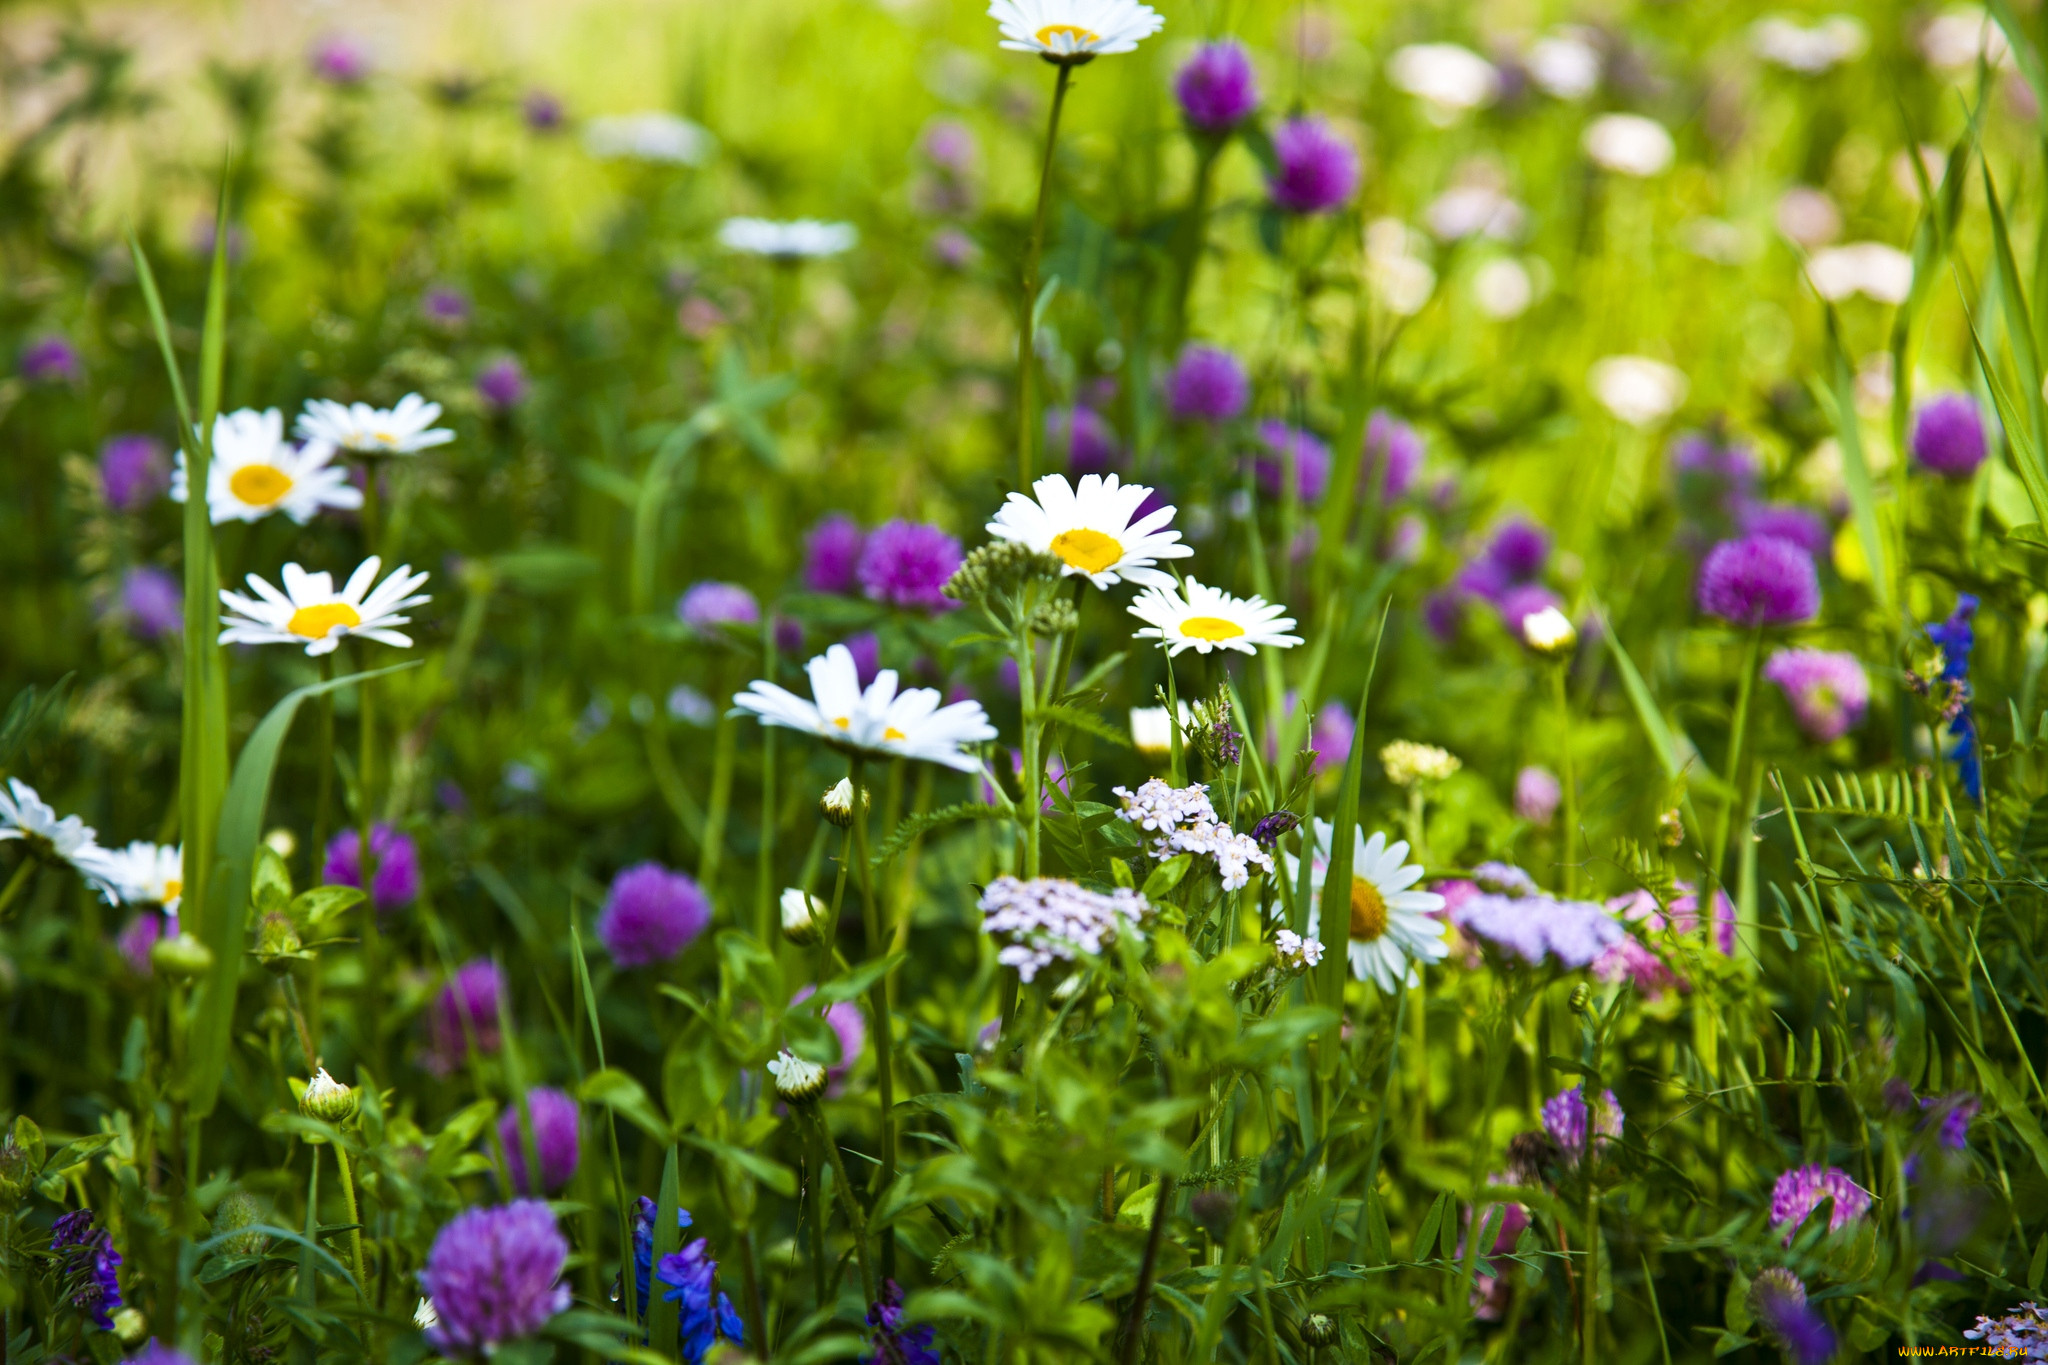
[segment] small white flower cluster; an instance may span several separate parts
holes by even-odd
[[[1278,966],[1284,970],[1297,971],[1310,969],[1318,965],[1323,954],[1323,944],[1318,940],[1304,938],[1291,930],[1282,929],[1275,934],[1273,943]]]
[[[1422,782],[1441,782],[1457,772],[1462,766],[1461,761],[1441,748],[1405,740],[1395,740],[1383,747],[1380,757],[1388,778],[1394,785],[1406,788]]]
[[[1248,835],[1238,833],[1218,818],[1203,784],[1177,789],[1154,777],[1135,791],[1120,787],[1112,789],[1124,804],[1118,818],[1161,836],[1149,849],[1154,857],[1163,861],[1184,852],[1213,857],[1226,890],[1238,890],[1247,884],[1252,865],[1270,874],[1274,867],[1271,856]]]
[[[1150,913],[1150,906],[1140,893],[1123,887],[1107,894],[1094,892],[1066,879],[1040,878],[1027,881],[1004,875],[989,885],[980,900],[984,932],[1010,940],[998,953],[998,962],[1015,968],[1025,983],[1056,961],[1074,961],[1081,955],[1097,956],[1119,931],[1138,932],[1137,923]]]

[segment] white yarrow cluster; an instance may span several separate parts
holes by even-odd
[[[1380,757],[1388,778],[1394,785],[1406,788],[1421,782],[1441,782],[1456,773],[1462,765],[1460,760],[1442,748],[1404,740],[1395,740],[1381,748]]]
[[[1149,849],[1155,858],[1165,860],[1186,852],[1214,858],[1225,890],[1237,890],[1247,884],[1253,865],[1270,874],[1273,869],[1272,857],[1248,835],[1238,833],[1218,818],[1202,784],[1177,789],[1154,777],[1134,791],[1121,787],[1113,789],[1122,802],[1119,819],[1160,836]]]
[[[1304,938],[1291,930],[1281,929],[1275,935],[1273,944],[1278,965],[1287,970],[1307,970],[1318,965],[1323,954],[1323,945],[1318,939]]]
[[[1057,961],[1073,962],[1083,955],[1094,957],[1121,932],[1138,933],[1138,923],[1151,912],[1149,904],[1140,893],[1123,887],[1105,895],[1065,879],[1037,878],[1027,882],[1004,875],[989,885],[980,900],[984,932],[1008,941],[998,952],[998,962],[1016,969],[1025,983]]]

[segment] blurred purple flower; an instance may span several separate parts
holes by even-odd
[[[1049,408],[1045,415],[1045,438],[1049,457],[1064,457],[1067,471],[1074,476],[1107,473],[1119,465],[1124,455],[1116,431],[1103,416],[1086,406]]]
[[[867,598],[897,607],[941,613],[959,606],[940,591],[960,565],[963,557],[960,542],[937,526],[897,519],[883,524],[867,537],[856,572]]]
[[[978,154],[978,143],[973,131],[956,118],[937,118],[927,125],[919,141],[919,152],[933,167],[953,176],[965,176],[973,170]]]
[[[711,580],[692,584],[679,599],[675,611],[679,620],[700,633],[711,634],[725,627],[749,627],[759,624],[760,608],[752,593],[741,585]]]
[[[1819,565],[1831,557],[1833,537],[1825,518],[1808,508],[1788,504],[1744,503],[1735,520],[1740,534],[1745,537],[1769,536],[1788,541],[1800,547]]]
[[[1869,683],[1864,668],[1854,654],[1807,649],[1782,649],[1771,654],[1760,675],[1781,688],[1801,730],[1818,743],[1831,743],[1861,723],[1869,702]]]
[[[428,1016],[428,1048],[424,1061],[428,1070],[443,1076],[464,1064],[472,1039],[480,1054],[495,1054],[501,1045],[500,1010],[504,987],[504,977],[494,961],[480,958],[464,964],[444,986]]]
[[[332,85],[348,87],[362,83],[370,74],[372,63],[367,47],[355,39],[342,35],[330,35],[316,43],[310,55],[310,65],[314,75]]]
[[[1498,607],[1505,628],[1518,640],[1522,638],[1524,623],[1527,617],[1551,608],[1562,609],[1562,603],[1550,590],[1538,583],[1520,583],[1506,589],[1498,596]]]
[[[1670,455],[1679,502],[1697,510],[1725,513],[1753,495],[1758,479],[1758,465],[1747,446],[1728,437],[1725,432],[1693,430],[1681,433],[1671,442]]]
[[[1551,957],[1568,970],[1589,966],[1626,934],[1619,921],[1602,906],[1586,902],[1556,899],[1545,895],[1482,894],[1468,899],[1452,917],[1459,930],[1535,967]]]
[[[1322,120],[1311,116],[1292,118],[1280,124],[1271,137],[1276,169],[1268,183],[1273,202],[1284,211],[1303,214],[1327,213],[1346,204],[1357,191],[1362,169],[1357,152]]]
[[[183,602],[181,584],[169,572],[152,565],[137,565],[128,570],[123,579],[120,596],[120,609],[131,633],[144,640],[155,640],[178,634],[183,629]]]
[[[448,286],[430,288],[422,298],[421,309],[423,317],[432,325],[446,329],[459,329],[470,320],[472,310],[470,299],[461,291]]]
[[[1549,533],[1535,523],[1515,517],[1496,528],[1484,553],[1484,560],[1501,574],[1508,585],[1531,581],[1541,574],[1547,563],[1550,551]]]
[[[866,537],[853,519],[842,513],[835,512],[825,517],[812,528],[806,538],[805,586],[815,593],[849,594],[857,583],[857,571]]]
[[[72,1307],[90,1319],[100,1331],[112,1331],[112,1311],[124,1305],[117,1272],[124,1258],[114,1249],[109,1231],[97,1226],[95,1213],[87,1208],[58,1216],[53,1226],[50,1248],[55,1257],[58,1277]]]
[[[1330,447],[1311,432],[1270,418],[1258,425],[1256,434],[1262,450],[1254,459],[1254,473],[1260,489],[1270,498],[1283,498],[1290,463],[1296,497],[1305,504],[1320,500],[1328,485],[1332,461]]]
[[[419,1276],[420,1287],[433,1305],[438,1322],[425,1333],[428,1342],[438,1353],[457,1358],[490,1356],[504,1343],[537,1334],[552,1317],[570,1307],[571,1289],[560,1280],[570,1249],[546,1203],[526,1198],[500,1207],[471,1208],[440,1229]]]
[[[1317,711],[1308,746],[1316,751],[1315,771],[1318,775],[1342,767],[1348,759],[1354,741],[1356,725],[1353,715],[1342,701],[1330,700]]]
[[[386,822],[377,822],[371,829],[370,845],[374,866],[369,896],[381,913],[408,905],[417,897],[420,886],[420,871],[417,847],[412,839]],[[359,860],[360,832],[350,828],[336,835],[327,847],[323,869],[325,883],[361,887]]]
[[[1820,590],[1812,557],[1793,542],[1769,536],[1754,536],[1718,543],[1702,562],[1697,583],[1697,603],[1702,612],[1741,626],[1796,624],[1811,619],[1820,609]]]
[[[855,660],[858,682],[864,688],[874,680],[880,670],[880,640],[874,632],[864,632],[848,638],[842,642]]]
[[[1793,1272],[1782,1267],[1770,1267],[1761,1271],[1751,1282],[1747,1297],[1749,1310],[1766,1335],[1794,1365],[1824,1365],[1836,1354],[1837,1342],[1829,1323],[1808,1302],[1806,1288]]]
[[[1184,348],[1166,380],[1166,399],[1171,416],[1180,421],[1227,422],[1241,415],[1249,403],[1249,381],[1241,364],[1229,350],[1193,342]]]
[[[130,920],[117,937],[116,948],[123,960],[136,975],[146,977],[152,974],[151,950],[156,942],[165,937],[175,937],[179,931],[177,916],[146,908]]]
[[[533,89],[524,96],[521,107],[523,121],[528,129],[536,133],[552,133],[561,129],[566,121],[566,108],[558,97],[545,90]]]
[[[1514,787],[1514,808],[1518,817],[1538,826],[1547,826],[1554,817],[1562,800],[1562,789],[1559,779],[1547,768],[1537,765],[1527,765],[1518,771]]]
[[[19,357],[19,370],[22,378],[31,383],[73,383],[82,378],[82,356],[68,339],[60,335],[50,334],[32,340],[23,347]]]
[[[904,1322],[904,1291],[897,1281],[892,1278],[884,1280],[881,1299],[870,1306],[865,1320],[873,1330],[871,1337],[872,1353],[865,1358],[865,1365],[942,1365],[942,1357],[934,1345],[935,1327],[928,1323],[907,1327]]]
[[[615,876],[595,929],[616,966],[632,968],[673,959],[703,932],[711,920],[711,905],[704,891],[694,879],[650,861],[626,868]]]
[[[498,1121],[498,1136],[504,1151],[513,1191],[523,1195],[553,1194],[567,1185],[577,1169],[580,1152],[580,1112],[577,1102],[563,1091],[548,1087],[533,1087],[526,1092],[526,1105],[541,1177],[539,1191],[531,1187],[517,1105],[508,1107]]]
[[[1611,984],[1627,979],[1649,1002],[1661,999],[1667,991],[1682,984],[1670,967],[1654,952],[1633,936],[1625,936],[1610,947],[1592,964],[1590,971],[1596,979]]]
[[[165,493],[170,485],[170,467],[161,444],[152,436],[129,433],[110,437],[101,448],[99,467],[103,494],[109,506],[121,511],[133,511]]]
[[[1411,426],[1384,410],[1375,410],[1370,417],[1362,451],[1361,472],[1370,481],[1377,475],[1379,499],[1392,502],[1403,496],[1413,484],[1425,454],[1421,435]]]
[[[526,399],[529,389],[529,380],[518,358],[506,356],[492,361],[478,373],[475,383],[476,392],[485,405],[495,412],[503,413],[521,405]]]
[[[1784,1244],[1790,1245],[1798,1229],[1823,1201],[1832,1201],[1828,1224],[1830,1232],[1838,1231],[1852,1221],[1862,1218],[1870,1207],[1871,1197],[1843,1170],[1830,1166],[1812,1164],[1784,1171],[1773,1186],[1769,1219],[1774,1228],[1784,1228]]]
[[[951,271],[964,271],[979,259],[980,247],[971,236],[958,227],[944,226],[934,232],[927,243],[927,250],[933,262],[942,268]]]
[[[845,1079],[867,1045],[867,1029],[861,1007],[856,1001],[839,1001],[827,1007],[822,1016],[836,1036],[840,1050],[840,1059],[827,1065],[829,1084],[828,1093],[835,1096],[843,1092]],[[792,1010],[815,994],[815,986],[806,985],[791,998],[790,1006]]]
[[[1545,1130],[1557,1144],[1570,1164],[1577,1165],[1585,1152],[1590,1139],[1603,1150],[1609,1141],[1619,1139],[1623,1132],[1624,1114],[1612,1090],[1603,1090],[1595,1107],[1589,1132],[1588,1106],[1581,1085],[1576,1085],[1544,1102],[1541,1110]]]
[[[1234,40],[1202,45],[1176,74],[1175,93],[1186,122],[1199,131],[1212,134],[1227,132],[1251,115],[1258,108],[1260,96],[1250,59],[1244,48]]]
[[[1976,400],[1964,392],[1949,392],[1931,398],[1917,408],[1908,444],[1914,460],[1930,472],[1949,479],[1966,479],[1972,476],[1988,454],[1985,424]]]

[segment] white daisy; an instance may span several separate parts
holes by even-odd
[[[1675,157],[1675,143],[1668,130],[1654,120],[1634,114],[1612,113],[1596,118],[1587,128],[1582,138],[1584,150],[1595,163],[1609,171],[1641,178],[1653,177],[1667,170]]]
[[[1362,828],[1356,828],[1354,837],[1348,954],[1354,976],[1360,981],[1372,980],[1387,994],[1418,981],[1412,961],[1437,962],[1449,954],[1444,922],[1431,917],[1444,906],[1444,898],[1436,893],[1411,889],[1425,874],[1421,865],[1404,864],[1410,848],[1405,841],[1388,842],[1385,833],[1375,832],[1368,840]],[[1316,820],[1310,879],[1317,894],[1325,884],[1333,838],[1332,823]],[[1288,877],[1298,877],[1298,861],[1288,857]]]
[[[692,121],[660,110],[633,114],[592,119],[585,129],[585,144],[590,153],[601,158],[638,160],[664,164],[697,165],[709,159],[716,142],[707,130]]]
[[[1181,585],[1184,596],[1168,588],[1152,587],[1139,595],[1128,611],[1147,623],[1133,638],[1160,640],[1172,657],[1192,648],[1205,655],[1218,648],[1254,654],[1261,645],[1284,648],[1303,643],[1300,637],[1288,633],[1295,625],[1294,619],[1282,615],[1284,608],[1269,604],[1262,597],[1238,598],[1189,578]]]
[[[1007,50],[1033,53],[1059,64],[1083,64],[1096,56],[1132,52],[1140,41],[1158,32],[1165,22],[1161,14],[1136,0],[991,0],[987,13],[998,22],[1003,38],[999,46]]]
[[[858,231],[852,224],[806,219],[779,221],[755,217],[735,217],[726,220],[719,229],[718,239],[727,249],[784,260],[827,257],[849,251],[858,242]]]
[[[323,442],[360,455],[408,455],[455,440],[453,430],[433,427],[443,408],[413,393],[405,395],[393,409],[377,409],[360,402],[347,405],[330,400],[310,399],[295,426],[296,434],[309,441]]]
[[[177,914],[181,897],[183,873],[181,848],[138,839],[122,849],[105,850],[110,877],[122,901],[134,905],[157,905],[170,914]]]
[[[1060,474],[1049,474],[1033,483],[1034,499],[1013,491],[985,529],[996,538],[1020,542],[1038,552],[1051,554],[1064,561],[1063,576],[1086,576],[1096,587],[1107,589],[1122,581],[1171,588],[1173,577],[1154,567],[1158,560],[1190,557],[1194,550],[1180,543],[1180,532],[1167,529],[1176,514],[1172,506],[1161,507],[1134,522],[1133,518],[1154,490],[1142,484],[1123,484],[1113,475],[1084,475],[1074,487]]]
[[[845,645],[834,645],[806,665],[814,697],[808,701],[773,683],[758,679],[733,699],[736,706],[755,714],[761,723],[808,732],[847,752],[929,761],[966,773],[980,770],[981,761],[960,746],[994,739],[997,733],[980,704],[971,700],[940,707],[941,694],[934,689],[916,688],[898,693],[896,671],[883,669],[863,692],[854,658]]]
[[[392,628],[410,622],[405,610],[430,600],[429,595],[412,595],[430,576],[425,572],[412,575],[409,564],[400,566],[372,591],[382,561],[375,555],[365,560],[337,593],[328,572],[306,573],[297,563],[287,563],[281,572],[282,592],[251,572],[246,580],[256,599],[223,589],[219,597],[232,614],[222,615],[219,643],[304,643],[308,656],[332,653],[344,635],[355,635],[402,647],[411,647],[412,638]]]
[[[1158,757],[1170,753],[1173,727],[1167,707],[1162,706],[1147,708],[1132,708],[1129,713],[1133,748],[1147,757]],[[1188,703],[1183,701],[1178,704],[1181,727],[1184,734],[1193,729],[1194,721],[1192,711]]]
[[[1477,53],[1452,43],[1425,43],[1401,47],[1389,61],[1389,78],[1395,86],[1425,102],[1433,122],[1447,123],[1467,111],[1493,103],[1500,90],[1500,74],[1495,66]]]
[[[284,439],[283,417],[279,411],[244,409],[215,418],[207,493],[211,523],[234,521],[254,522],[279,510],[302,526],[324,507],[352,509],[362,506],[362,493],[350,484],[345,470],[332,464],[333,445],[316,440],[295,448]],[[175,502],[187,501],[188,478],[183,451],[178,452],[170,496]]]
[[[0,794],[0,842],[21,840],[32,855],[62,861],[79,873],[109,904],[117,903],[118,895],[112,874],[111,855],[97,844],[95,830],[75,815],[58,818],[53,808],[40,798],[35,790],[17,778],[10,778]]]

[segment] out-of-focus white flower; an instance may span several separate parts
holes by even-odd
[[[1529,648],[1541,654],[1556,656],[1568,653],[1576,646],[1578,635],[1575,625],[1555,606],[1547,606],[1524,617],[1521,628],[1524,641]]]
[[[1644,356],[1616,355],[1597,361],[1589,374],[1594,397],[1618,419],[1632,426],[1647,427],[1672,414],[1683,402],[1690,386],[1685,375],[1674,367]]]
[[[1921,199],[1920,175],[1915,172],[1912,152],[1902,150],[1893,156],[1890,163],[1892,182],[1902,197],[1915,202]],[[1941,148],[1928,144],[1921,144],[1917,149],[1920,166],[1930,188],[1939,191],[1947,174],[1947,155]]]
[[[408,455],[455,440],[454,431],[433,426],[443,412],[441,406],[410,392],[393,409],[376,409],[365,403],[344,404],[330,400],[310,399],[295,425],[296,434],[310,444],[323,443],[360,455]]]
[[[118,892],[108,851],[96,843],[96,831],[75,814],[58,819],[55,809],[41,799],[36,791],[18,778],[9,778],[5,788],[0,790],[0,842],[19,840],[35,855],[68,863],[110,904],[118,903]]]
[[[813,946],[822,940],[830,914],[829,907],[819,898],[795,887],[783,889],[779,902],[782,932],[789,941],[800,946]]]
[[[1975,67],[1982,58],[1997,68],[2012,65],[2010,44],[2002,30],[1983,8],[1973,5],[1958,5],[1950,8],[1930,21],[1919,33],[1919,49],[1930,66],[1943,71],[1963,71]]]
[[[1490,184],[1472,183],[1452,187],[1437,197],[1425,211],[1424,220],[1431,234],[1441,242],[1451,242],[1482,234],[1496,240],[1512,240],[1520,235],[1526,223],[1527,213],[1523,206]]]
[[[1736,265],[1751,259],[1755,253],[1755,243],[1750,233],[1741,226],[1718,218],[1700,216],[1688,220],[1680,226],[1681,239],[1686,249],[1700,258],[1722,265]]]
[[[720,244],[732,250],[786,260],[827,257],[849,251],[858,242],[858,231],[852,224],[808,219],[781,221],[752,217],[736,217],[725,220],[718,231]]]
[[[1597,165],[1611,172],[1644,178],[1659,175],[1669,168],[1675,156],[1675,144],[1669,132],[1659,122],[1639,115],[1617,113],[1600,116],[1588,126],[1582,140],[1583,149]]]
[[[1404,46],[1391,55],[1388,77],[1397,88],[1422,100],[1432,121],[1447,124],[1473,109],[1492,103],[1500,91],[1500,76],[1495,66],[1479,54],[1463,46],[1447,43],[1429,43]]]
[[[1806,186],[1793,186],[1778,199],[1775,215],[1778,228],[1789,240],[1809,250],[1828,244],[1837,238],[1841,229],[1841,216],[1831,197],[1821,190]]]
[[[1369,224],[1365,232],[1368,282],[1383,305],[1397,316],[1410,316],[1422,310],[1435,290],[1436,273],[1420,253],[1427,249],[1427,240],[1396,218],[1380,218]]]
[[[1131,52],[1144,39],[1158,32],[1165,25],[1162,15],[1136,0],[992,0],[986,13],[1000,24],[1002,49],[1036,54],[1055,63],[1080,65],[1098,56]]]
[[[1524,56],[1523,63],[1534,83],[1546,93],[1558,99],[1575,102],[1587,98],[1599,87],[1602,59],[1590,30],[1572,26],[1557,30],[1535,42]]]
[[[1849,15],[1833,15],[1810,27],[1782,15],[1760,19],[1750,28],[1751,49],[1764,61],[1804,74],[1817,74],[1861,56],[1868,46],[1868,32],[1862,23]]]
[[[1150,758],[1170,754],[1172,728],[1167,708],[1163,707],[1132,708],[1130,712],[1130,725],[1133,747]],[[1184,735],[1194,726],[1194,717],[1187,702],[1179,702],[1181,727]]]
[[[362,493],[348,482],[347,471],[332,464],[335,447],[324,441],[311,441],[297,448],[285,440],[281,411],[244,409],[216,416],[206,491],[211,522],[216,525],[233,520],[253,522],[280,511],[302,526],[324,507],[351,509],[362,506]],[[189,482],[183,450],[177,453],[170,496],[175,503],[187,500]]]
[[[1442,782],[1463,768],[1461,760],[1440,747],[1407,740],[1395,740],[1382,747],[1379,756],[1389,781],[1398,787],[1408,788],[1423,782]]]
[[[1509,257],[1501,257],[1486,262],[1475,272],[1472,281],[1473,294],[1481,310],[1491,317],[1503,320],[1515,318],[1527,310],[1535,296],[1535,287],[1528,271],[1519,260]]]
[[[592,119],[585,129],[585,146],[595,156],[611,159],[629,159],[680,165],[699,165],[708,159],[716,143],[709,131],[689,120],[664,111],[648,111],[634,114]]]
[[[122,901],[131,905],[157,905],[170,914],[177,914],[181,899],[183,871],[181,846],[159,845],[149,841],[133,841],[124,848],[105,850],[107,871]]]
[[[1881,243],[1861,242],[1820,250],[1811,256],[1805,269],[1810,282],[1820,297],[1833,303],[1860,293],[1883,304],[1898,305],[1908,297],[1913,283],[1912,258],[1896,248]]]

